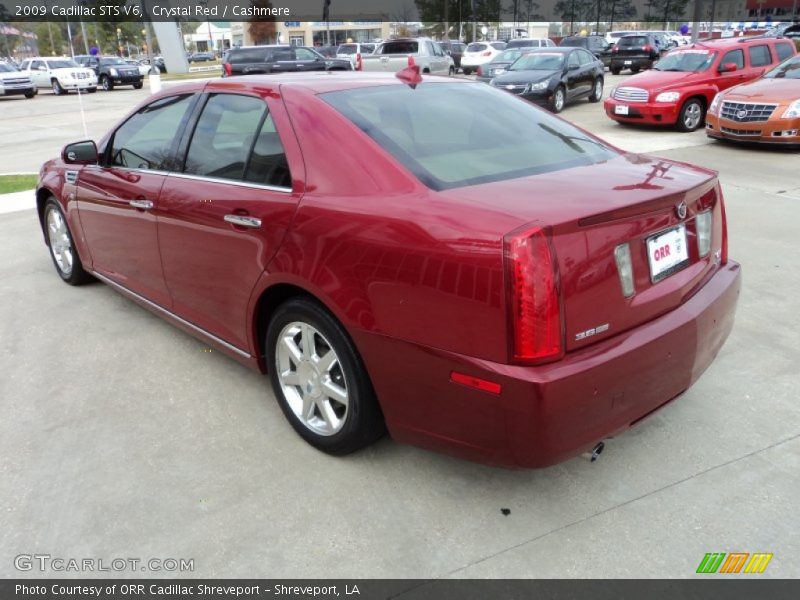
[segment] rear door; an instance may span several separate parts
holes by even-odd
[[[271,53],[269,48],[243,48],[232,50],[227,59],[227,63],[230,65],[231,75],[261,74],[270,72]]]
[[[189,126],[183,144],[186,159],[184,169],[167,177],[161,196],[158,230],[165,276],[173,299],[174,313],[243,351],[249,347],[246,325],[251,291],[284,237],[302,193],[303,168],[298,146],[276,88],[269,90],[268,102],[258,96],[215,91],[212,83],[199,118]]]
[[[766,44],[760,44],[748,45],[747,52],[749,66],[748,79],[759,77],[775,62],[770,46]]]
[[[298,71],[324,71],[326,67],[324,58],[308,48],[300,47],[294,48],[295,56],[295,65]]]
[[[90,249],[94,270],[163,307],[170,307],[171,299],[165,284],[160,255],[156,222],[160,193],[168,172],[175,167],[174,156],[180,136],[198,96],[186,94],[160,99],[142,108],[117,129],[108,143],[100,165],[85,167],[78,175],[76,196],[82,228]]]

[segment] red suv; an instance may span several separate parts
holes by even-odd
[[[789,39],[753,38],[723,39],[694,44],[670,52],[649,71],[628,78],[625,84],[614,88],[604,103],[606,114],[617,122],[673,125],[680,131],[694,131],[703,124],[706,109],[718,92],[761,76],[766,71],[796,53],[795,47]]]

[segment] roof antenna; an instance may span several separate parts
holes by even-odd
[[[413,89],[416,89],[417,84],[421,83],[423,79],[420,73],[420,65],[412,65],[399,71],[394,76]]]

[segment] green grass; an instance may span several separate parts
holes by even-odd
[[[161,81],[177,81],[187,79],[217,78],[221,77],[221,71],[211,71],[209,72],[197,72],[182,74],[161,74]]]
[[[0,194],[10,193],[28,190],[35,188],[38,179],[38,175],[0,175]]]

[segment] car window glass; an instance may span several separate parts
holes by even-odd
[[[237,180],[242,179],[248,156],[262,118],[266,110],[266,106],[263,100],[254,97],[229,94],[216,94],[211,96],[206,104],[194,130],[188,150],[184,171],[191,174]]]
[[[487,48],[486,44],[480,43],[472,43],[467,46],[466,51],[471,52],[479,52],[485,50]]]
[[[115,133],[111,145],[109,165],[141,169],[164,170],[175,170],[172,151],[178,133],[188,117],[188,111],[191,105],[192,95],[163,98],[141,109],[124,123]]]
[[[268,50],[263,48],[245,48],[241,49],[234,49],[228,56],[227,61],[232,64],[255,62],[264,62],[267,58]]]
[[[728,63],[735,63],[738,69],[744,69],[744,52],[740,49],[736,49],[727,52],[723,57],[719,65],[724,65]]]
[[[580,64],[578,54],[577,52],[573,52],[569,54],[567,63],[568,67],[577,66]]]
[[[296,48],[295,51],[296,59],[305,61],[314,60],[318,57],[316,54],[310,50],[305,48]]]
[[[21,70],[25,70],[27,69],[29,64],[30,64],[30,61],[26,60],[24,61],[23,61],[20,67]]]
[[[281,48],[279,49],[275,49],[272,54],[272,62],[291,61],[295,60],[295,54],[294,49],[290,48]]]
[[[778,60],[781,61],[785,60],[790,57],[794,55],[791,45],[786,43],[777,43],[775,46],[777,52]]]
[[[286,188],[291,188],[292,184],[291,176],[283,145],[275,128],[271,115],[268,112],[256,139],[247,166],[244,179],[251,182]]]
[[[413,54],[418,52],[418,43],[416,40],[410,41],[401,40],[403,41],[395,41],[385,42],[381,47],[380,54]]]
[[[40,67],[44,66],[44,65],[43,61],[35,60],[37,61],[33,61],[31,68],[31,69],[36,70]]]
[[[771,61],[769,50],[766,45],[759,45],[755,46],[751,46],[748,50],[749,57],[751,66],[755,67],[769,65]]]
[[[594,56],[590,54],[585,50],[581,50],[577,52],[579,62],[582,65],[586,65],[591,63],[595,60]]]

